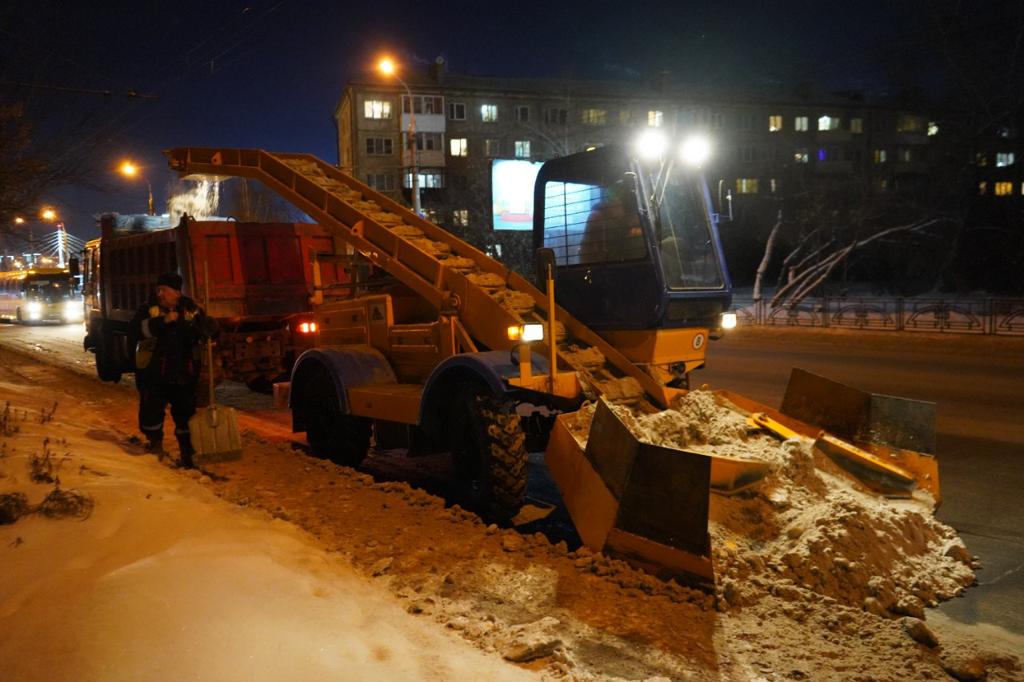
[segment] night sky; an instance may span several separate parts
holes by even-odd
[[[0,11],[0,99],[28,101],[39,136],[60,136],[68,145],[97,144],[91,188],[67,187],[52,197],[72,232],[84,238],[96,235],[92,215],[106,211],[145,212],[145,185],[120,178],[114,171],[119,160],[128,156],[145,164],[159,211],[173,177],[159,151],[173,146],[246,146],[310,153],[337,162],[332,112],[347,81],[364,75],[384,51],[399,58],[407,72],[424,70],[440,54],[452,72],[487,75],[643,80],[665,69],[677,83],[731,86],[814,83],[825,89],[885,90],[893,80],[894,63],[923,72],[914,47],[921,20],[911,9],[912,3],[880,2],[835,3],[800,2],[367,2],[307,0],[177,0],[173,2],[79,2],[3,0]],[[112,91],[110,95],[71,92],[57,89]],[[128,92],[153,95],[156,99],[129,97]]]

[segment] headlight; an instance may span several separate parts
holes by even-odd
[[[42,312],[42,303],[35,301],[27,302],[26,309],[29,314],[37,315]]]
[[[691,166],[698,167],[702,165],[710,156],[711,149],[710,142],[706,137],[695,135],[687,139],[683,144],[680,150],[681,156],[683,161]]]
[[[641,134],[637,140],[636,146],[637,151],[641,158],[650,161],[658,160],[663,156],[668,146],[668,139],[662,131],[655,129],[649,129]]]
[[[737,315],[732,312],[726,312],[721,315],[721,328],[724,330],[734,329],[737,325]]]
[[[508,336],[509,340],[526,342],[543,340],[544,337],[542,324],[523,324],[525,325],[512,326],[508,327]]]
[[[63,309],[63,317],[66,319],[70,319],[74,320],[83,318],[82,303],[75,301],[65,301]]]

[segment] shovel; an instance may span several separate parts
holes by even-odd
[[[189,427],[192,445],[194,449],[193,461],[197,467],[206,464],[236,460],[241,458],[242,447],[234,408],[217,405],[215,399],[212,339],[207,338],[206,346],[209,386],[209,403],[207,407],[199,409],[189,421]],[[207,315],[209,310],[209,284],[208,267],[204,262],[205,294]]]

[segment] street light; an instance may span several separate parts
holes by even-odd
[[[410,112],[409,131],[408,135],[412,164],[412,182],[411,187],[414,213],[421,216],[421,209],[419,192],[418,163],[418,152],[416,136],[414,105],[412,93],[403,79],[397,75],[397,67],[394,61],[389,58],[382,58],[378,64],[378,68],[382,74],[395,78],[404,89],[409,99]]]
[[[148,191],[148,215],[155,215],[153,196],[151,184],[145,176],[141,174],[138,166],[130,161],[126,160],[119,167],[119,172],[126,177],[131,178],[140,177],[146,182]]]

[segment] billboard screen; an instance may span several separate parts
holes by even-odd
[[[533,194],[535,180],[542,163],[519,160],[493,160],[492,165],[492,221],[494,230],[532,230],[533,212]]]

